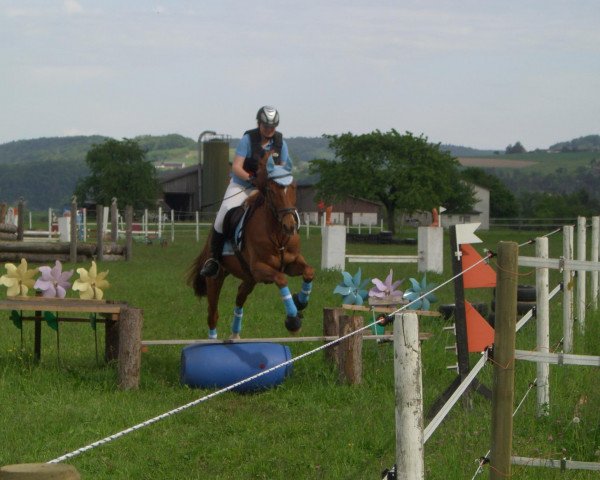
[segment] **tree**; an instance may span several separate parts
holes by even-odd
[[[121,205],[131,205],[136,209],[155,206],[160,188],[153,165],[145,160],[145,153],[136,141],[127,139],[120,141],[109,139],[101,144],[93,145],[86,155],[86,159],[91,175],[82,179],[78,184],[75,192],[80,202],[90,199],[100,204],[109,205],[114,197],[118,199]]]
[[[395,233],[395,218],[397,213],[413,214],[417,211],[428,211],[443,204],[449,210],[471,210],[475,202],[472,188],[460,179],[458,160],[445,151],[440,151],[440,144],[434,145],[427,142],[427,138],[422,136],[415,137],[409,131],[402,135],[393,129],[384,133],[377,130],[369,134],[355,135],[350,133],[325,136],[329,141],[329,146],[335,152],[336,160],[315,159],[311,162],[310,169],[311,173],[319,173],[320,179],[316,185],[318,192],[325,200],[330,201],[343,198],[350,194],[382,203],[386,211],[388,229]]]
[[[522,142],[518,141],[513,145],[507,145],[505,153],[508,154],[517,154],[526,153],[526,149],[525,148],[521,143]]]
[[[494,175],[489,174],[480,168],[470,167],[462,171],[462,175],[465,180],[488,189],[490,193],[490,216],[497,218],[508,218],[517,216],[519,209],[517,199],[501,180]]]

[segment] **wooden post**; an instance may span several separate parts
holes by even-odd
[[[70,254],[69,258],[71,263],[77,263],[77,245],[78,241],[77,234],[77,201],[76,196],[73,195],[70,210],[71,214],[70,235]]]
[[[41,346],[42,324],[42,311],[35,311],[34,316],[35,317],[34,324],[34,361],[39,362],[41,358]]]
[[[536,308],[537,330],[537,351],[547,353],[549,352],[550,333],[549,322],[549,268],[536,268]],[[550,401],[549,392],[549,364],[540,362],[537,365],[537,416],[544,416],[549,414],[549,405]],[[548,237],[540,237],[536,239],[536,257],[548,259]]]
[[[28,464],[20,464],[8,465],[0,468],[0,480],[80,480],[81,476],[73,466],[65,464],[33,463]]]
[[[594,262],[599,262],[600,226],[600,217],[597,216],[592,217],[591,256],[590,260]],[[597,309],[598,305],[599,285],[598,281],[599,275],[599,271],[593,271],[591,274],[591,300],[593,308]]]
[[[17,241],[23,241],[24,237],[24,227],[25,207],[25,203],[23,197],[21,197],[18,202],[18,206],[17,233]]]
[[[584,270],[577,270],[577,317],[579,329],[582,333],[585,329],[585,321],[586,307],[585,303],[586,299],[586,278],[587,272]],[[577,260],[581,260],[585,261],[586,257],[586,217],[577,217]]]
[[[511,476],[511,453],[512,445],[514,386],[514,367],[517,306],[518,246],[515,242],[499,242],[498,247],[498,265],[496,297],[495,343],[493,352],[494,368],[492,398],[492,426],[490,464],[490,480],[504,480]]]
[[[354,385],[362,383],[362,334],[357,334],[347,338],[339,343],[338,351],[339,373],[339,382]],[[339,320],[339,336],[344,336],[362,327],[363,325],[363,318],[359,316],[340,315]]]
[[[104,212],[104,207],[100,204],[96,204],[96,211],[97,237],[96,244],[97,242],[96,257],[97,261],[103,261],[104,236],[103,226]]]
[[[118,359],[119,345],[119,334],[118,321],[110,318],[110,316],[106,318],[105,325],[105,360],[107,363]]]
[[[323,308],[323,336],[335,336],[339,335],[339,318],[343,313],[343,309],[339,308]],[[339,351],[338,344],[336,344],[324,350],[325,360],[331,362],[334,366],[339,366],[338,349]]]
[[[118,206],[116,198],[112,198],[111,209],[110,213],[111,227],[111,243],[117,243],[118,239]]]
[[[197,210],[195,213],[195,232],[196,242],[199,242],[199,213]]]
[[[564,268],[563,272],[563,349],[564,353],[568,353],[572,352],[573,346],[573,276],[571,270]],[[564,260],[569,260],[573,259],[573,236],[574,230],[573,226],[569,225],[563,227],[563,256]]]
[[[125,258],[128,262],[132,259],[132,255],[133,237],[132,233],[133,227],[133,208],[131,205],[127,205],[125,210],[126,226],[126,243]]]
[[[119,333],[118,377],[119,383],[119,388],[124,390],[135,389],[139,387],[141,368],[141,345],[143,321],[143,312],[141,309],[132,307],[123,307],[121,311],[118,323]]]
[[[413,312],[403,314],[396,314],[394,324],[394,367],[395,389],[396,453],[396,478],[401,479],[408,479],[415,480],[424,479],[424,449],[422,380],[418,317]]]

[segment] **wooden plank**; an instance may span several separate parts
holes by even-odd
[[[33,297],[12,297],[4,300],[0,300],[0,310],[48,311],[67,312],[102,313],[118,314],[125,305],[121,303],[109,303],[105,301],[99,300],[63,299],[57,298]]]
[[[351,263],[417,263],[419,258],[417,255],[345,255],[347,261]]]
[[[258,338],[250,338],[233,340],[223,339],[180,339],[158,340],[142,340],[141,344],[145,346],[187,345],[196,344],[213,344],[236,343],[289,343],[312,342],[330,342],[338,339],[338,336],[313,336],[309,337],[280,337]],[[363,335],[361,339],[366,340],[392,341],[394,336],[388,333],[383,335]],[[419,336],[420,340],[427,340],[434,335],[429,332],[420,332]]]
[[[515,350],[515,359],[524,360],[540,363],[549,363],[559,365],[569,365],[592,366],[600,367],[600,356],[582,355],[544,352],[536,351]]]
[[[437,317],[441,316],[440,312],[417,310],[404,310],[399,311],[399,308],[376,306],[352,305],[348,304],[344,304],[340,307],[345,310],[362,311],[368,312],[373,311],[377,313],[414,313],[420,316],[428,316]]]
[[[583,260],[558,259],[518,256],[518,266],[529,267],[559,269],[588,271],[600,271],[600,262],[596,262]]]
[[[559,460],[536,458],[514,456],[510,458],[513,465],[521,465],[535,467],[544,467],[565,469],[582,470],[600,471],[600,463],[594,462],[589,462],[575,461],[564,459]]]

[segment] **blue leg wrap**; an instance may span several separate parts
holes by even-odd
[[[281,288],[280,289],[280,294],[286,310],[286,314],[291,317],[295,317],[298,315],[298,311],[293,301],[289,288],[286,286]]]
[[[237,334],[241,333],[243,314],[243,308],[241,307],[235,307],[234,310],[234,317],[231,326],[231,332]]]
[[[209,329],[208,338],[211,339],[217,339],[217,330],[216,328],[214,329]]]
[[[298,294],[298,298],[301,303],[306,304],[309,302],[310,292],[311,294],[312,288],[312,282],[303,282],[301,291]]]

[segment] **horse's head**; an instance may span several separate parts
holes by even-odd
[[[291,171],[292,165],[289,161],[284,165],[276,165],[273,159],[273,157],[269,156],[264,168],[259,168],[257,179],[257,185],[264,197],[270,209],[282,228],[284,233],[288,235],[292,235],[297,232],[299,224],[299,218],[296,206],[296,186]]]

